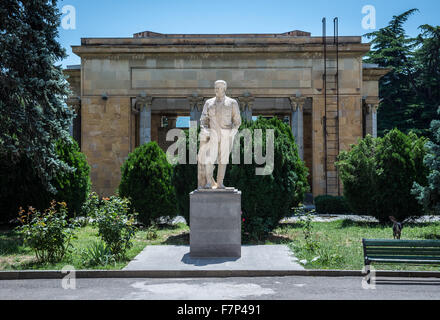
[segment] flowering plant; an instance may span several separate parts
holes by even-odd
[[[67,206],[65,202],[57,202],[53,200],[50,205],[43,213],[30,206],[27,213],[20,207],[18,220],[23,224],[17,228],[18,233],[23,237],[24,241],[35,253],[36,257],[39,262],[55,262],[61,260],[71,245],[70,241],[74,236],[75,223],[67,220]]]
[[[103,205],[99,207],[99,209],[95,217],[95,222],[98,228],[98,233],[113,255],[118,258],[122,258],[127,250],[132,247],[131,239],[135,234],[136,229],[135,224],[135,217],[138,213],[131,214],[129,213],[130,209],[130,201],[125,198],[120,198],[116,196],[110,196],[112,197],[102,199]]]

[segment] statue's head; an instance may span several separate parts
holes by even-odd
[[[216,97],[221,98],[222,98],[226,95],[225,94],[227,87],[227,83],[223,80],[217,80],[215,83],[215,91]]]

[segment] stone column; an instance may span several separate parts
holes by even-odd
[[[140,138],[140,145],[147,143],[151,141],[151,118],[152,100],[152,96],[141,95],[136,98],[136,107],[140,113],[140,128],[139,132]]]
[[[202,97],[195,96],[191,96],[187,98],[189,102],[190,106],[190,121],[197,121],[197,124],[199,127],[200,123],[200,119],[203,109],[202,111],[204,104],[204,98]]]
[[[377,138],[377,114],[378,102],[372,102],[366,101],[366,117],[365,121],[366,125],[366,134],[369,134],[373,136],[371,137]]]
[[[252,120],[252,109],[255,98],[248,94],[237,98],[240,108],[242,120],[243,119],[250,121]]]
[[[306,97],[289,97],[291,105],[291,126],[292,132],[295,138],[295,141],[298,146],[298,152],[301,159],[304,160],[304,152],[303,129],[303,109],[306,101]]]

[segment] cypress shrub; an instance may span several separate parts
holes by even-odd
[[[382,138],[373,138],[369,135],[359,141],[358,145],[353,145],[350,151],[341,152],[337,164],[344,187],[344,194],[349,205],[355,213],[375,216],[380,222],[388,222],[388,216],[393,216],[400,220],[413,216],[419,216],[423,214],[423,209],[411,192],[414,182],[425,186],[427,182],[427,168],[423,163],[423,159],[426,152],[425,147],[426,138],[420,137],[413,133],[405,134],[394,128]]]
[[[242,203],[243,231],[255,237],[259,237],[276,227],[280,219],[292,214],[292,208],[298,205],[303,200],[304,194],[309,188],[307,181],[308,170],[299,156],[291,129],[288,125],[276,118],[266,119],[259,117],[256,121],[250,122],[244,121],[239,130],[249,129],[254,140],[254,129],[261,129],[263,139],[262,154],[266,156],[266,129],[274,129],[274,162],[273,171],[267,175],[256,175],[256,169],[265,166],[256,164],[253,156],[251,164],[244,164],[244,139],[238,140],[236,135],[235,143],[240,143],[240,164],[232,164],[232,154],[231,154],[224,181],[225,185],[229,187],[234,187],[242,191]],[[189,223],[189,193],[197,188],[197,165],[179,164],[174,166],[173,182],[177,191],[179,212]],[[216,171],[213,175],[216,179]]]
[[[76,169],[72,172],[64,173],[57,176],[54,182],[54,186],[58,191],[54,198],[58,201],[64,201],[66,202],[70,217],[84,214],[82,211],[82,207],[88,196],[91,187],[90,174],[90,167],[87,162],[85,155],[81,153],[77,142],[73,139],[71,139],[71,144],[59,142],[56,147],[57,154],[60,158],[71,167]]]
[[[172,173],[172,166],[167,160],[165,152],[154,141],[141,145],[129,154],[128,158],[121,167],[121,181],[119,187],[119,195],[130,199],[133,211],[138,212],[138,220],[147,226],[155,222],[161,217],[166,217],[171,218],[176,216],[176,201],[174,188],[171,181]]]
[[[302,202],[305,194],[309,188],[307,180],[308,170],[304,163],[299,156],[297,147],[290,127],[277,118],[267,119],[260,117],[255,121],[244,122],[240,129],[248,128],[252,133],[252,137],[255,138],[255,129],[262,129],[263,145],[263,154],[266,154],[266,131],[270,129],[274,130],[274,158],[273,171],[267,175],[256,175],[256,168],[264,166],[255,163],[255,158],[252,159],[252,164],[244,164],[244,157],[245,151],[243,139],[240,139],[240,154],[241,164],[231,164],[225,178],[227,185],[233,186],[242,191],[242,200],[243,230],[255,238],[259,238],[276,227],[281,219],[292,214],[292,209]]]

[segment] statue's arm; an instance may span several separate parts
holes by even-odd
[[[208,104],[209,103],[205,102],[201,116],[200,120],[200,124],[201,130],[205,130],[209,129],[209,123],[208,108]]]
[[[233,124],[232,129],[238,130],[241,124],[241,119],[240,110],[237,101],[234,100],[232,111],[232,120]]]

